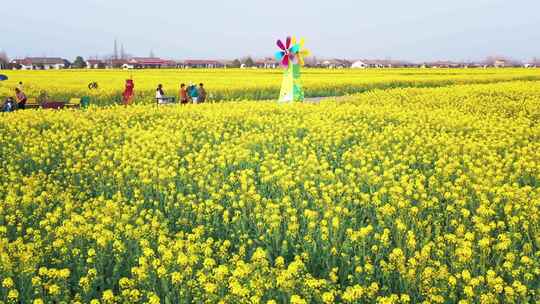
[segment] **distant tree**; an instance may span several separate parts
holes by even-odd
[[[84,57],[79,56],[78,55],[72,65],[73,68],[82,68],[86,67],[86,63],[83,58]]]
[[[64,64],[64,68],[70,68],[72,64],[71,63],[69,60],[65,59],[63,59]]]
[[[0,69],[3,69],[8,68],[9,63],[9,59],[5,51],[1,50],[3,51],[0,51]]]
[[[9,63],[7,68],[10,69],[20,70],[22,67],[22,65],[17,63]]]
[[[488,56],[482,63],[485,65],[490,66],[494,66],[497,61],[504,60],[506,61],[507,59],[505,57],[501,56]]]
[[[312,56],[313,57],[308,57],[304,59],[305,65],[307,67],[316,67],[317,65],[317,61],[316,57]]]
[[[253,67],[255,65],[253,59],[251,57],[247,57],[243,62],[243,64],[247,67]]]
[[[235,59],[234,61],[233,59],[232,66],[234,68],[239,68],[241,65],[242,64],[240,60],[239,59]]]

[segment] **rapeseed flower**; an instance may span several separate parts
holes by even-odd
[[[140,105],[124,108],[91,108],[85,111],[21,111],[0,116],[0,154],[1,184],[10,186],[0,189],[0,301],[8,302],[9,293],[22,303],[83,302],[254,303],[312,302],[377,303],[478,303],[485,302],[534,303],[539,301],[540,255],[537,251],[540,213],[540,152],[538,120],[540,116],[540,85],[534,81],[372,91],[335,101],[285,106],[268,103],[240,102],[182,107],[155,107]],[[521,72],[506,70],[514,78]]]

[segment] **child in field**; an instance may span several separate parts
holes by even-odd
[[[205,89],[203,83],[200,83],[199,85],[198,92],[199,96],[198,101],[200,103],[204,103],[206,99],[207,94]]]
[[[186,86],[183,82],[180,86],[180,90],[179,95],[181,104],[187,104],[189,100],[188,93],[186,89]]]

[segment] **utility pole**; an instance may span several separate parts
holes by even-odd
[[[118,51],[117,40],[115,37],[114,44],[114,51],[113,58],[114,60],[118,60]]]

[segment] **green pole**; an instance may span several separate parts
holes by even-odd
[[[281,89],[280,92],[279,102],[284,102],[282,103],[291,102],[300,102],[304,100],[304,93],[302,87],[301,81],[300,64],[289,64],[288,68],[284,71]]]

